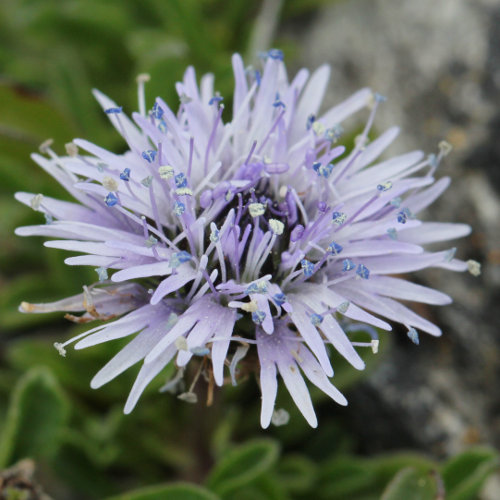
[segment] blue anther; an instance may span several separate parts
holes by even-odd
[[[162,119],[164,112],[164,111],[160,105],[159,106],[157,102],[155,102],[153,106],[152,113],[154,118],[160,120]]]
[[[383,183],[378,185],[377,186],[377,190],[381,192],[384,192],[392,188],[392,184],[393,185],[391,181],[387,181]]]
[[[45,221],[46,225],[47,223],[48,225],[53,223],[53,216],[47,213],[44,213]]]
[[[180,173],[176,175],[174,179],[175,181],[176,188],[182,188],[187,187],[187,179],[185,175],[186,174]]]
[[[341,136],[344,130],[343,129],[340,125],[334,125],[334,126],[330,128],[325,131],[325,139],[329,141],[330,142],[336,142]]]
[[[166,123],[162,118],[157,125],[158,130],[163,133],[166,133],[167,131],[167,125]]]
[[[370,272],[368,268],[362,264],[359,264],[356,270],[356,273],[360,278],[365,279],[369,279]]]
[[[105,200],[105,204],[109,207],[111,207],[115,206],[118,202],[119,201],[118,198],[114,193],[110,192],[106,195],[104,202]]]
[[[273,103],[273,107],[280,108],[278,107],[282,107],[284,109],[286,108],[285,104],[281,101],[279,93],[277,92],[275,97],[275,101]]]
[[[378,93],[375,93],[374,96],[375,101],[381,103],[387,101],[387,97],[384,96]]]
[[[105,113],[108,114],[118,114],[122,112],[122,107],[113,107],[105,109]]]
[[[273,299],[276,305],[278,306],[282,306],[287,300],[286,296],[284,293],[280,292],[274,295],[273,294]]]
[[[339,244],[335,242],[332,241],[328,246],[328,250],[332,255],[336,255],[340,253],[343,249],[343,247]]]
[[[184,203],[177,201],[175,201],[174,206],[174,213],[179,216],[183,214],[185,212],[185,208],[186,208]]]
[[[332,163],[326,164],[328,165],[323,165],[319,162],[314,162],[316,163],[313,163],[312,167],[320,177],[328,178],[330,175],[333,169],[334,165]]]
[[[245,293],[246,294],[256,293],[263,294],[267,293],[267,286],[265,282],[256,282],[252,283],[246,288]]]
[[[192,259],[192,255],[190,254],[186,251],[181,251],[174,253],[171,257],[169,261],[169,266],[172,268],[176,268],[180,265]]]
[[[223,101],[224,98],[223,97],[219,95],[215,95],[210,99],[208,104],[211,105],[217,104],[222,101]]]
[[[337,211],[334,211],[332,214],[332,222],[338,225],[342,225],[346,220],[347,217],[345,213]]]
[[[267,314],[263,311],[260,310],[252,312],[252,320],[255,324],[260,325],[264,322],[266,315]]]
[[[349,271],[355,268],[356,266],[354,262],[351,259],[347,258],[342,261],[342,271],[345,272]]]
[[[310,130],[312,126],[316,119],[316,116],[313,114],[312,114],[308,116],[306,123],[306,129],[309,130]]]
[[[255,70],[255,71],[254,75],[257,86],[260,87],[261,81],[261,74],[259,70]]]
[[[142,156],[144,159],[150,163],[154,162],[155,158],[156,158],[157,152],[154,150],[146,150],[142,152]]]
[[[120,174],[120,179],[124,181],[129,181],[130,179],[130,172],[131,172],[130,168],[125,168]]]
[[[408,338],[416,345],[419,345],[419,337],[418,333],[416,329],[412,327],[410,327],[407,333]]]
[[[273,48],[274,49],[270,49],[267,53],[267,56],[272,59],[275,60],[283,61],[284,59],[284,55],[282,50]]]
[[[317,326],[322,323],[324,318],[323,317],[322,315],[315,313],[313,313],[310,317],[310,319],[311,323],[315,326]]]
[[[312,276],[314,272],[314,264],[310,261],[306,259],[302,259],[301,262],[301,266],[303,270],[305,276],[308,277]]]
[[[397,221],[402,224],[405,224],[407,221],[411,216],[411,212],[409,209],[405,207],[397,214]]]

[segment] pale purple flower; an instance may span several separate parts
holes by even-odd
[[[268,51],[262,72],[244,66],[239,55],[232,56],[235,84],[232,121],[223,122],[223,99],[214,89],[213,75],[205,75],[198,86],[193,68],[188,68],[182,82],[176,84],[181,104],[175,114],[160,97],[147,112],[144,97],[144,78],[139,78],[139,110],[130,120],[114,102],[96,90],[96,98],[129,147],[126,153],[118,155],[80,138],[67,145],[68,156],[57,156],[48,144],[32,158],[74,197],[75,203],[19,192],[16,199],[45,214],[46,224],[19,228],[17,234],[53,237],[44,245],[80,253],[65,260],[68,265],[94,266],[99,282],[85,288],[83,294],[51,304],[21,304],[22,312],[64,311],[85,313],[72,319],[82,322],[97,318],[110,320],[56,347],[65,355],[65,346],[76,341],[76,350],[127,336],[134,338],[94,376],[90,386],[97,389],[136,363],[143,363],[125,406],[126,414],[133,409],[147,384],[173,360],[180,371],[164,389],[174,389],[188,363],[196,357],[201,372],[221,387],[227,379],[236,383],[238,362],[249,348],[257,349],[262,397],[261,425],[267,428],[273,416],[279,375],[308,423],[315,428],[317,422],[305,378],[344,406],[347,400],[328,380],[334,375],[328,352],[331,345],[357,370],[365,366],[355,347],[377,347],[376,329],[391,330],[390,321],[405,325],[413,342],[418,343],[418,330],[440,336],[441,329],[397,301],[399,299],[441,305],[452,301],[446,294],[393,276],[431,267],[462,271],[477,265],[454,259],[454,249],[428,252],[422,246],[468,235],[470,228],[463,224],[421,222],[417,216],[449,186],[449,178],[434,179],[434,173],[448,146],[442,143],[439,154],[426,156],[418,150],[384,160],[378,159],[399,133],[392,127],[370,143],[368,137],[377,108],[383,99],[365,88],[323,114],[319,111],[331,70],[325,64],[311,75],[303,68],[289,83],[280,50]],[[351,115],[366,108],[369,112],[366,125],[350,151],[342,145],[342,125]],[[352,342],[350,332],[363,329],[371,334],[368,343]],[[197,396],[189,389],[181,398],[193,402]]]

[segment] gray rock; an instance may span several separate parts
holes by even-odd
[[[391,154],[418,148],[433,152],[443,137],[454,145],[454,151],[440,168],[438,175],[451,175],[453,185],[425,216],[430,220],[467,222],[475,229],[471,236],[456,243],[458,258],[479,260],[483,266],[482,277],[431,270],[417,275],[415,279],[446,292],[455,298],[454,305],[438,308],[418,307],[418,311],[440,325],[444,333],[440,339],[422,338],[418,348],[409,342],[403,330],[395,332],[390,354],[373,376],[351,392],[348,419],[370,452],[405,446],[419,447],[440,456],[452,454],[475,442],[500,445],[500,405],[496,383],[500,374],[500,338],[498,334],[500,294],[500,164],[500,2],[491,0],[348,0],[331,3],[294,37],[300,49],[301,65],[312,68],[328,61],[332,67],[332,78],[325,106],[336,103],[360,87],[369,86],[389,98],[376,117],[376,126],[379,132],[395,124],[400,125],[402,132]]]

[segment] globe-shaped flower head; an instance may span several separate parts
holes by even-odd
[[[68,316],[81,322],[96,318],[109,320],[57,347],[63,355],[67,344],[76,341],[76,350],[127,336],[132,340],[97,373],[90,384],[96,389],[136,363],[143,363],[125,406],[126,414],[133,409],[147,384],[173,361],[180,370],[171,385],[180,378],[187,363],[198,363],[197,373],[220,386],[237,376],[237,364],[249,348],[258,350],[257,370],[262,394],[261,425],[271,424],[279,375],[310,426],[318,425],[305,378],[344,406],[347,400],[328,380],[334,375],[328,353],[333,347],[357,370],[365,366],[355,347],[377,346],[376,334],[365,343],[353,342],[349,334],[355,324],[391,330],[390,321],[404,324],[413,340],[418,343],[417,329],[438,336],[441,330],[394,299],[400,299],[440,305],[450,303],[448,295],[392,276],[433,266],[459,271],[475,265],[454,259],[454,249],[428,253],[422,245],[464,236],[470,231],[464,224],[422,223],[416,216],[446,189],[450,179],[434,180],[434,172],[447,147],[443,144],[438,155],[425,156],[419,150],[381,161],[377,160],[399,132],[393,127],[371,142],[367,139],[381,97],[365,88],[326,112],[318,115],[329,76],[329,66],[322,66],[311,75],[303,68],[289,83],[281,51],[274,49],[266,53],[262,72],[245,68],[239,55],[232,56],[235,84],[232,120],[224,124],[222,97],[214,91],[213,75],[204,75],[198,88],[193,68],[189,68],[177,88],[181,103],[176,115],[160,97],[147,112],[144,97],[145,77],[139,77],[139,111],[130,120],[114,102],[96,91],[96,98],[130,149],[118,155],[80,138],[67,145],[68,156],[58,157],[47,144],[42,150],[49,156],[33,155],[35,161],[69,191],[75,203],[27,193],[17,193],[18,200],[45,214],[46,224],[19,228],[18,235],[38,235],[54,238],[44,245],[82,253],[65,261],[70,265],[95,266],[99,281],[85,288],[83,294],[51,304],[21,304],[22,312],[83,311],[82,317]],[[350,151],[343,144],[341,123],[364,107],[370,110],[367,123]],[[197,396],[189,390],[180,397],[193,401]]]

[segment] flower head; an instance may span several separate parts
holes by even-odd
[[[124,154],[115,154],[85,140],[75,138],[65,157],[58,157],[48,145],[32,158],[69,191],[75,203],[27,193],[17,193],[17,199],[46,215],[46,224],[19,228],[17,234],[51,237],[44,245],[80,253],[66,260],[66,264],[94,266],[99,280],[79,295],[51,304],[21,304],[22,312],[64,311],[84,313],[76,321],[103,319],[108,321],[56,347],[62,352],[74,341],[76,350],[126,336],[133,339],[92,378],[91,387],[100,387],[136,363],[143,363],[124,408],[130,413],[147,384],[172,360],[180,370],[168,387],[176,385],[187,363],[199,363],[201,372],[221,387],[225,382],[224,367],[229,366],[229,380],[237,383],[238,363],[250,347],[257,350],[262,403],[261,424],[267,428],[273,415],[279,375],[310,426],[318,425],[306,383],[311,382],[344,406],[345,398],[330,382],[333,372],[328,352],[333,347],[357,370],[365,366],[355,347],[379,347],[375,328],[391,331],[390,321],[406,325],[412,342],[418,342],[417,330],[439,336],[440,329],[396,300],[400,299],[441,305],[451,302],[447,295],[393,276],[434,266],[457,271],[478,268],[456,259],[450,251],[426,252],[423,245],[457,238],[470,233],[467,225],[421,222],[417,215],[437,198],[450,183],[446,177],[435,182],[434,173],[445,151],[426,157],[419,150],[384,160],[378,159],[399,133],[393,127],[371,142],[368,137],[375,114],[383,98],[364,88],[337,106],[318,114],[330,73],[325,65],[310,75],[304,68],[289,83],[281,50],[267,52],[262,73],[245,69],[239,55],[232,56],[235,83],[232,120],[224,122],[222,97],[213,90],[213,77],[206,74],[198,87],[192,67],[176,87],[181,101],[177,114],[159,97],[148,112],[144,102],[144,78],[139,79],[139,111],[128,118],[120,107],[96,90],[95,96],[129,148]],[[349,151],[340,141],[345,120],[365,108],[369,110],[367,124]],[[349,335],[358,326],[371,334],[365,343],[353,342]],[[187,392],[180,399],[196,401],[195,393]]]

